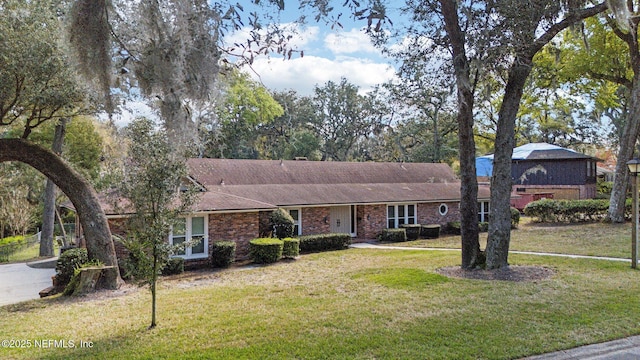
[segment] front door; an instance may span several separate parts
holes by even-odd
[[[354,218],[355,209],[354,205],[350,206],[343,206],[331,207],[330,213],[331,225],[331,233],[346,233],[352,236],[356,236],[356,226]]]

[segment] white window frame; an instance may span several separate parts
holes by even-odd
[[[297,236],[301,236],[302,234],[302,208],[286,208],[287,212],[288,210],[289,215],[291,215],[291,211],[297,211],[298,213],[298,219],[294,219],[294,235]],[[296,234],[295,229],[296,225],[298,230]]]
[[[208,214],[192,214],[194,215],[184,216],[180,218],[185,220],[185,241],[191,240],[193,236],[192,225],[192,218],[204,218],[204,234],[196,234],[196,236],[203,236],[204,253],[192,254],[192,246],[185,246],[184,250],[185,254],[177,254],[172,257],[181,257],[185,259],[193,259],[208,258],[209,254],[208,243],[209,234],[208,227]],[[169,235],[169,243],[174,246],[174,240],[173,228]]]
[[[418,212],[417,203],[407,203],[405,204],[387,204],[387,208],[386,212],[387,218],[387,228],[399,228],[403,224],[417,224],[417,214]],[[393,206],[394,212],[394,216],[392,217],[389,216],[389,208]],[[413,206],[414,212],[413,216],[409,216],[409,206]],[[400,218],[398,209],[402,206],[404,215]],[[389,227],[389,222],[393,219],[393,227]],[[400,224],[400,219],[402,219],[404,223]]]
[[[489,220],[490,208],[490,202],[488,201],[479,201],[478,204],[478,221],[481,222],[488,222]]]
[[[439,215],[444,216],[446,216],[448,213],[448,209],[449,211],[448,205],[445,203],[443,203],[439,205],[438,210]],[[444,208],[444,211],[441,210]]]

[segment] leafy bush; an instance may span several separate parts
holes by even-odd
[[[19,236],[13,236],[0,239],[0,246],[12,244],[17,243],[21,243],[25,242],[25,237],[21,235],[17,235]]]
[[[212,250],[212,266],[216,268],[225,268],[230,266],[235,260],[236,247],[236,243],[232,241],[219,241],[213,243]]]
[[[165,266],[162,270],[162,275],[173,275],[180,274],[184,272],[184,258],[178,257],[173,257],[168,260],[168,261]]]
[[[282,238],[283,244],[283,255],[282,253],[283,258],[294,258],[300,255],[300,240],[295,238],[284,238],[283,240]]]
[[[461,233],[461,225],[460,221],[453,221],[447,223],[446,230],[448,233],[456,235],[460,235]]]
[[[452,233],[450,234],[460,235],[461,233],[461,225],[460,221],[455,221],[447,223],[447,232]],[[487,222],[479,222],[478,224],[480,233],[481,232],[486,232],[488,231],[489,223]]]
[[[278,208],[271,213],[270,220],[272,226],[274,230],[274,234],[278,239],[289,238],[294,235],[295,221],[287,211],[281,208]]]
[[[86,248],[72,248],[61,254],[56,263],[56,270],[55,281],[58,286],[66,286],[70,281],[75,271],[75,269],[88,262],[88,256]]]
[[[406,231],[406,236],[408,240],[416,240],[419,238],[421,230],[421,225],[417,224],[404,224],[400,227],[405,229]]]
[[[440,234],[441,226],[438,224],[430,224],[426,225],[422,225],[421,228],[421,236],[427,239],[433,239],[438,238]]]
[[[350,234],[334,233],[328,234],[308,235],[299,237],[300,243],[300,252],[304,253],[325,251],[334,250],[340,250],[348,248],[352,240]]]
[[[273,238],[259,238],[250,241],[250,255],[254,262],[261,264],[275,263],[282,258],[284,242],[281,240]]]
[[[511,227],[512,229],[516,229],[518,227],[520,220],[520,214],[519,210],[513,207],[510,208],[511,214]]]
[[[598,180],[597,183],[597,193],[601,194],[610,195],[612,191],[613,186],[613,182],[608,181],[604,181]]]
[[[5,262],[9,261],[9,257],[16,252],[22,249],[27,243],[24,236],[14,236],[0,239],[0,262]]]
[[[558,200],[544,199],[529,203],[524,210],[525,215],[530,216],[537,222],[567,222],[571,223],[600,220],[607,215],[609,204],[608,200],[597,199],[575,200]]]
[[[384,242],[402,242],[407,241],[406,229],[404,228],[395,229],[391,228],[393,229],[383,229],[380,236],[380,240]]]

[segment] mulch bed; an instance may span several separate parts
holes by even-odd
[[[543,280],[549,278],[555,274],[554,270],[545,267],[537,266],[510,266],[494,270],[484,270],[480,269],[468,270],[464,270],[459,266],[448,267],[437,269],[438,273],[449,277],[469,279],[484,280],[512,281],[515,282],[527,282]]]

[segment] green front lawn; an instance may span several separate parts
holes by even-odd
[[[509,359],[623,337],[640,333],[640,272],[632,270],[627,263],[536,256],[510,255],[510,262],[515,265],[537,265],[552,268],[556,273],[552,278],[534,282],[514,282],[450,279],[437,274],[436,268],[460,264],[459,254],[447,252],[352,249],[302,256],[298,260],[242,270],[202,271],[163,280],[159,293],[158,328],[146,330],[150,322],[150,294],[145,288],[114,297],[67,299],[57,298],[34,301],[0,308],[0,339],[31,340],[32,346],[27,349],[0,348],[0,358],[66,359],[70,358],[143,359],[429,359]],[[34,348],[34,340],[73,340],[75,348]],[[80,348],[80,341],[93,344],[90,348]]]
[[[533,223],[527,218],[523,218],[523,223],[516,229],[512,231],[511,236],[510,250],[598,256],[625,258],[631,258],[631,224],[605,224],[601,223],[579,224],[543,224]],[[437,239],[410,241],[391,245],[414,247],[461,248],[460,236],[443,236]],[[486,245],[487,233],[481,233],[480,240],[482,250]]]

